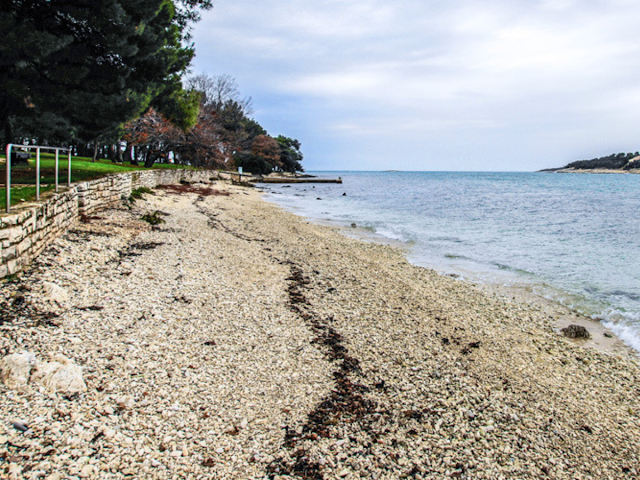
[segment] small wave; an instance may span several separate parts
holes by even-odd
[[[392,240],[396,240],[402,242],[407,243],[411,240],[407,238],[402,234],[395,231],[383,228],[378,227],[374,229],[376,234],[383,236]]]
[[[496,262],[491,262],[491,264],[499,268],[500,270],[515,271],[515,269],[514,268],[507,265]]]
[[[516,273],[520,275],[527,276],[535,276],[532,272],[522,269],[514,267],[504,264],[497,262],[490,262],[491,264],[495,266],[499,269],[505,271]]]
[[[626,292],[621,290],[617,290],[609,293],[609,295],[614,296],[623,297],[636,301],[640,300],[640,295],[637,294],[632,292]]]
[[[435,236],[437,237],[432,237],[428,238],[428,241],[440,242],[442,241],[456,243],[466,243],[461,239],[456,237],[442,236]]]
[[[607,319],[602,322],[604,326],[608,328],[615,333],[615,335],[632,348],[640,353],[640,325],[638,316],[623,312],[616,311],[610,314]]]
[[[451,254],[445,254],[444,257],[448,259],[455,259],[468,260],[472,260],[471,258],[463,255]]]

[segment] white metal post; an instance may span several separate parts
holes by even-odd
[[[71,149],[69,149],[68,156],[68,187],[72,186],[71,185]]]
[[[6,213],[10,213],[10,208],[11,196],[10,192],[11,180],[11,164],[10,155],[11,149],[13,144],[8,144],[6,148]]]
[[[36,200],[40,200],[40,149],[39,146],[36,150]]]
[[[58,184],[59,164],[59,150],[56,149],[55,152],[55,192],[58,193]]]

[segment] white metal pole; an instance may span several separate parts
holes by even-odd
[[[59,150],[56,149],[55,152],[55,192],[58,193],[58,183],[59,163]]]
[[[10,205],[11,197],[10,193],[11,179],[11,175],[10,171],[11,167],[10,161],[10,155],[12,144],[8,144],[6,148],[6,213],[10,213]]]
[[[36,150],[36,200],[40,200],[40,149],[39,146]]]
[[[71,184],[71,149],[69,149],[68,156],[68,185],[70,188]]]

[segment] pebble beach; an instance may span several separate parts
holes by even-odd
[[[24,273],[0,285],[0,356],[30,351],[42,363],[63,356],[81,367],[86,389],[73,393],[54,392],[35,381],[16,386],[0,385],[0,478],[25,479],[123,478],[192,479],[403,479],[619,479],[640,478],[640,364],[636,355],[614,350],[587,348],[560,335],[554,309],[477,288],[472,285],[408,263],[401,249],[347,237],[335,228],[313,224],[263,200],[256,189],[222,183],[156,189],[131,205],[123,203],[84,219],[47,248]],[[164,222],[153,226],[140,218],[149,212]]]

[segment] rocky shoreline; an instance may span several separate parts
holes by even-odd
[[[594,174],[636,174],[640,173],[640,170],[636,169],[625,170],[621,169],[604,169],[600,168],[592,169],[586,169],[564,168],[557,169],[551,169],[543,170],[540,172],[559,173],[571,173]]]
[[[2,285],[0,353],[4,356],[26,350],[46,362],[62,356],[82,367],[86,391],[56,393],[36,381],[17,387],[1,386],[0,469],[6,478],[330,478],[617,479],[638,477],[637,454],[640,449],[640,368],[636,358],[582,348],[559,336],[546,309],[485,294],[468,284],[410,265],[398,249],[347,238],[334,229],[309,223],[261,200],[259,193],[249,188],[219,184],[211,187],[160,189],[132,206],[108,209],[80,223],[46,249],[23,275]],[[153,212],[163,222],[153,227],[139,218]]]

